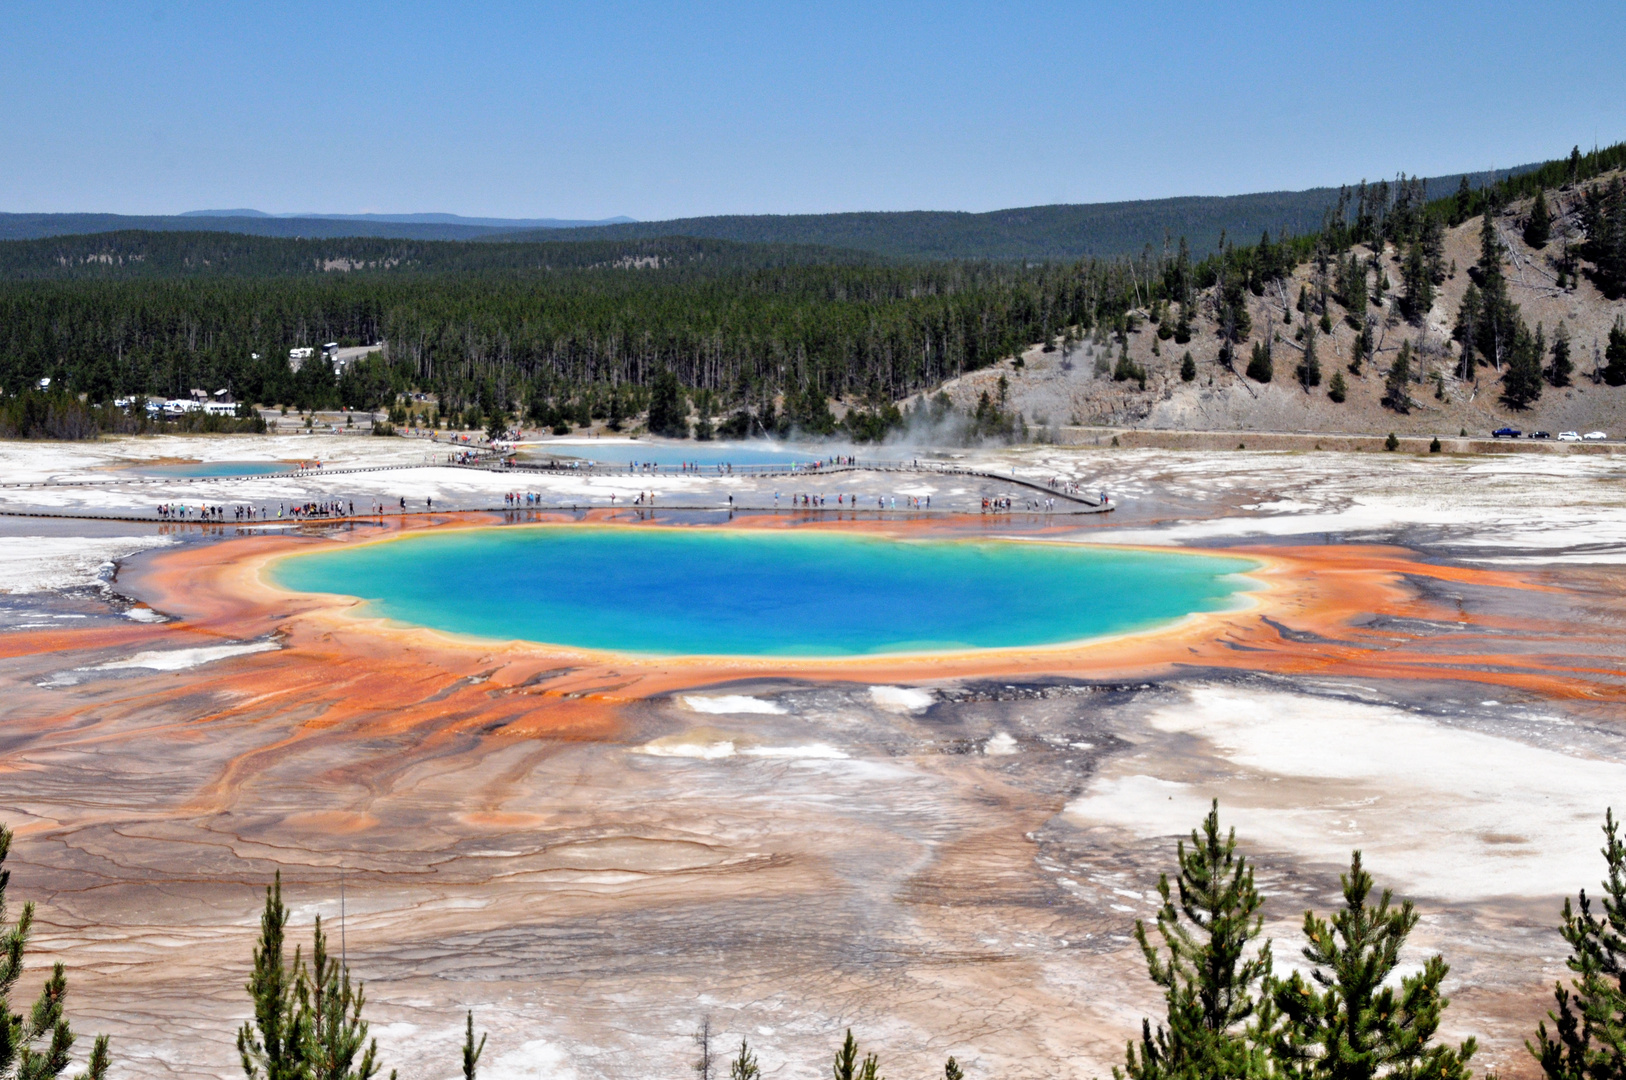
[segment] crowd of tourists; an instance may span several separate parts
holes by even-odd
[[[354,500],[314,500],[292,504],[278,503],[274,508],[270,505],[232,504],[227,505],[191,504],[172,502],[161,503],[156,508],[157,517],[164,522],[224,523],[228,520],[238,524],[282,520],[331,520],[357,517],[357,509]],[[385,503],[375,502],[365,507],[361,513],[380,517],[391,508]],[[407,502],[404,497],[399,499],[400,513],[407,513]],[[426,508],[432,510],[432,497],[425,500]]]
[[[828,496],[823,493],[793,493],[787,496],[777,491],[773,495],[775,508],[780,507],[782,498],[788,498],[791,506],[806,507],[823,507],[828,505]],[[861,509],[860,496],[848,493],[837,493],[837,509]],[[931,496],[906,496],[904,500],[905,509],[929,509],[931,505]],[[875,507],[883,511],[897,508],[898,496],[877,495]],[[863,505],[867,505],[868,496],[863,496],[866,501]]]
[[[158,505],[157,512],[161,521],[223,521],[225,508],[221,506],[211,506],[207,504],[194,505],[178,503],[166,503]]]
[[[353,502],[337,501],[314,501],[294,505],[289,516],[300,519],[355,517],[355,506]]]

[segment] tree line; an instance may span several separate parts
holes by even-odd
[[[892,261],[870,253],[812,245],[737,242],[670,235],[644,239],[496,243],[391,239],[372,237],[280,238],[229,233],[123,230],[110,232],[0,242],[0,280],[109,280],[187,277],[258,277],[504,273],[527,275],[570,272],[662,269],[668,278],[703,277],[739,271],[801,265],[884,265]]]
[[[372,407],[411,387],[436,393],[445,412],[528,410],[537,402],[558,414],[607,413],[620,392],[623,408],[667,371],[686,393],[708,395],[720,412],[744,407],[754,414],[770,399],[809,401],[812,416],[833,396],[887,403],[1020,352],[1028,344],[1120,315],[1149,288],[1132,263],[1090,261],[1066,266],[954,263],[907,265],[792,265],[699,275],[688,268],[601,268],[533,273],[303,275],[278,277],[203,276],[0,283],[0,387],[12,392],[43,377],[96,403],[121,395],[180,396],[192,387],[229,388],[239,399],[272,405]],[[388,341],[387,357],[338,379],[317,360],[290,371],[288,348],[329,342],[364,344]]]

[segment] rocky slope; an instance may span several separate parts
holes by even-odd
[[[962,408],[974,407],[983,391],[996,398],[1001,375],[1007,380],[1009,407],[1020,412],[1031,428],[1072,425],[1195,430],[1484,435],[1506,423],[1527,430],[1626,432],[1626,388],[1607,387],[1595,374],[1603,365],[1609,327],[1626,313],[1626,300],[1609,301],[1585,275],[1568,289],[1557,288],[1554,263],[1566,244],[1579,238],[1576,189],[1548,193],[1554,213],[1552,239],[1540,252],[1529,249],[1520,235],[1529,200],[1506,207],[1496,221],[1508,255],[1505,268],[1511,296],[1532,328],[1541,323],[1550,343],[1560,323],[1570,332],[1575,385],[1560,389],[1548,386],[1530,409],[1516,412],[1501,403],[1499,373],[1482,367],[1477,382],[1459,381],[1454,371],[1461,347],[1450,336],[1479,248],[1479,218],[1447,231],[1443,257],[1449,272],[1421,326],[1404,321],[1396,306],[1403,252],[1386,246],[1382,261],[1391,286],[1382,305],[1368,308],[1380,318],[1377,352],[1357,376],[1348,369],[1357,333],[1336,300],[1328,300],[1334,331],[1319,336],[1318,351],[1323,374],[1321,386],[1305,389],[1293,377],[1303,349],[1294,339],[1305,318],[1295,308],[1301,287],[1314,285],[1318,272],[1314,262],[1300,265],[1288,281],[1251,300],[1253,337],[1238,348],[1235,371],[1218,362],[1220,346],[1212,288],[1199,297],[1193,340],[1186,346],[1158,340],[1155,325],[1145,320],[1129,337],[1129,357],[1148,372],[1144,390],[1136,381],[1115,382],[1102,368],[1116,362],[1118,346],[1100,336],[1067,352],[1030,348],[1019,367],[1012,361],[950,381],[943,389]],[[1422,357],[1412,389],[1413,409],[1403,415],[1383,405],[1385,378],[1404,340]],[[1252,341],[1262,341],[1267,328],[1273,332],[1274,380],[1264,385],[1243,376]],[[1340,404],[1329,399],[1327,387],[1335,370],[1343,370],[1348,399]],[[1189,350],[1197,366],[1197,378],[1188,384],[1180,379],[1181,357]]]

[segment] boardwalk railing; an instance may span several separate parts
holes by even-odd
[[[804,477],[808,478],[858,472],[917,473],[966,477],[1013,484],[1089,507],[1101,507],[1101,499],[1072,493],[1040,482],[1001,473],[928,460],[855,459],[850,463],[813,462],[793,464],[699,465],[692,468],[661,466],[650,467],[586,462],[525,462],[470,465],[464,467],[549,474],[624,475],[669,475],[708,477],[736,476],[749,478]]]
[[[858,473],[885,473],[957,476],[1018,486],[1094,510],[1112,510],[1112,503],[1018,476],[930,460],[857,459],[840,463],[816,462],[683,467],[641,466],[586,462],[507,462],[496,458],[466,462],[427,459],[424,462],[330,468],[299,468],[282,472],[193,477],[133,476],[104,479],[47,480],[0,483],[0,488],[13,489],[80,487],[110,487],[126,485],[235,482],[300,479],[364,473],[435,468],[454,468],[503,473],[591,476],[692,476],[698,479],[727,477],[811,479]]]

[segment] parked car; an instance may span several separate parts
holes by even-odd
[[[1512,438],[1516,438],[1520,437],[1522,433],[1520,429],[1514,428],[1509,426],[1505,426],[1496,430],[1492,433],[1494,438],[1501,438],[1505,437]]]
[[[1607,432],[1599,431],[1593,431],[1587,433],[1582,437],[1586,440],[1604,440],[1608,438]]]
[[[1559,441],[1581,441],[1581,437],[1577,432],[1571,431],[1561,431],[1557,437]]]
[[[1538,430],[1531,433],[1526,437],[1532,439],[1550,439],[1551,437],[1549,432],[1542,430]]]

